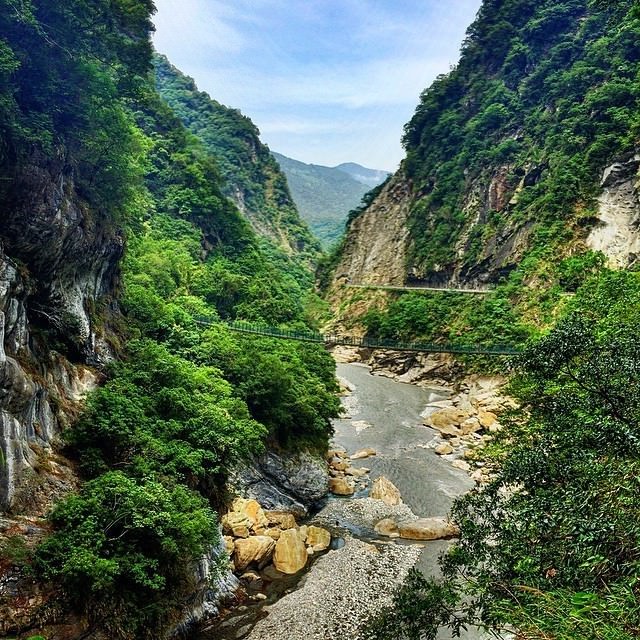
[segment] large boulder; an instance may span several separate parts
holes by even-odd
[[[254,536],[249,538],[236,540],[234,552],[234,562],[236,571],[244,571],[250,564],[255,563],[260,569],[269,564],[273,555],[277,543],[271,537],[265,536]]]
[[[297,529],[289,529],[282,532],[280,537],[276,543],[273,558],[273,563],[276,569],[282,573],[289,575],[296,574],[306,566],[308,556],[306,546]]]
[[[312,525],[308,527],[306,539],[306,545],[312,548],[314,552],[319,552],[328,549],[331,543],[331,535],[329,531],[323,528]]]
[[[247,538],[250,533],[250,529],[252,525],[251,521],[246,514],[232,511],[222,516],[221,522],[224,534],[239,538]]]
[[[329,488],[332,493],[336,495],[345,496],[349,496],[355,494],[355,486],[353,482],[349,479],[342,477],[337,477],[335,478],[331,478],[329,482]]]
[[[492,412],[481,409],[478,413],[478,419],[482,427],[488,429],[497,422],[498,419],[496,414]]]
[[[459,529],[456,525],[446,518],[438,517],[423,518],[398,524],[398,531],[401,538],[413,540],[432,540],[447,539],[457,537],[460,533]]]
[[[460,427],[471,415],[470,412],[457,408],[444,408],[429,415],[425,420],[425,425],[439,431],[442,435],[449,436],[457,436],[462,434]]]
[[[373,499],[382,500],[386,505],[391,506],[399,505],[403,502],[399,490],[389,479],[384,476],[379,476],[374,482],[370,492],[370,497]]]
[[[254,530],[268,526],[269,522],[260,504],[255,500],[251,499],[237,498],[232,505],[231,511],[246,516],[250,523],[250,528]]]
[[[281,529],[297,528],[297,523],[293,514],[283,511],[267,511],[265,514],[269,525],[277,527]]]

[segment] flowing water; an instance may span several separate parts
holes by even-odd
[[[447,514],[455,497],[468,491],[474,483],[465,472],[454,468],[433,451],[435,432],[423,425],[422,413],[430,402],[446,398],[451,394],[445,389],[428,389],[401,383],[384,377],[372,375],[368,367],[358,364],[339,364],[337,374],[354,387],[354,392],[344,400],[350,419],[335,420],[335,443],[350,452],[367,447],[375,448],[377,455],[361,462],[371,470],[371,481],[382,474],[390,479],[399,489],[403,499],[415,514],[421,517],[442,516]],[[437,571],[437,557],[450,543],[444,541],[427,543],[417,567],[431,576]]]
[[[474,485],[466,473],[455,468],[434,453],[435,432],[423,425],[422,414],[429,403],[449,396],[449,390],[440,388],[427,389],[372,375],[368,367],[360,364],[339,364],[337,373],[354,391],[342,400],[348,414],[334,422],[335,431],[334,444],[351,452],[371,446],[378,455],[354,463],[371,468],[370,481],[381,475],[388,477],[399,489],[404,500],[414,513],[420,517],[443,516],[447,514],[455,497],[469,490]],[[238,609],[224,622],[197,636],[198,640],[231,640],[245,637],[259,618],[267,613],[262,611],[264,603]],[[427,575],[436,575],[438,571],[437,557],[451,543],[444,541],[425,542],[417,567]],[[285,595],[286,591],[296,588],[293,580],[271,594],[265,604]],[[473,631],[463,637],[472,640],[483,637]],[[440,637],[444,640],[452,636],[443,633]],[[400,540],[399,544],[411,544]]]

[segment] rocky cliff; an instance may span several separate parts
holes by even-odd
[[[0,444],[3,464],[0,470],[0,508],[40,515],[70,481],[67,473],[48,460],[62,428],[72,420],[85,393],[95,385],[102,367],[111,358],[111,349],[105,339],[103,328],[117,283],[118,263],[123,251],[123,240],[119,230],[101,220],[100,214],[88,206],[76,189],[73,170],[61,153],[55,159],[36,154],[16,172],[3,198],[3,223],[0,229],[0,361],[2,384],[0,400]]]
[[[598,263],[600,251],[610,266],[626,268],[635,264],[638,248],[638,129],[636,117],[640,86],[634,78],[640,59],[632,42],[640,20],[632,2],[617,3],[616,7],[579,0],[547,1],[533,4],[517,0],[485,0],[466,38],[458,67],[424,91],[413,119],[406,125],[403,142],[408,155],[391,183],[349,226],[346,239],[336,260],[331,297],[342,314],[354,295],[343,284],[397,284],[500,289],[523,317],[531,312],[531,297],[541,291],[573,291]],[[376,305],[359,303],[358,314]],[[541,318],[526,319],[539,326]],[[548,306],[560,304],[560,296]]]

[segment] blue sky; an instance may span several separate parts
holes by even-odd
[[[421,92],[439,74],[446,73],[457,60],[461,42],[480,5],[478,0],[175,0],[157,0],[155,47],[219,102],[238,109],[251,118],[261,130],[261,136],[271,149],[305,162],[332,166],[351,160],[372,168],[393,170],[404,156],[400,143],[402,128],[414,112]]]

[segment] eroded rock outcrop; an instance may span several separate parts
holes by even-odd
[[[603,252],[607,256],[610,266],[617,268],[628,268],[635,265],[640,257],[640,154],[636,154],[632,157],[615,163],[605,169],[601,186],[603,190],[598,200],[598,223],[589,235],[587,243],[594,250]]]
[[[54,443],[62,428],[72,420],[85,393],[96,385],[100,367],[110,359],[111,354],[101,326],[114,311],[108,304],[117,284],[118,263],[123,251],[123,240],[117,226],[84,203],[76,190],[73,171],[62,156],[52,159],[35,155],[14,178],[3,198],[3,220],[0,229],[0,406],[0,447],[4,464],[0,468],[0,509],[14,509],[23,514],[41,514],[58,497],[70,488],[63,474],[49,474],[42,463],[51,455]]]
[[[269,452],[261,456],[255,458],[250,463],[240,465],[230,474],[229,485],[232,492],[250,497],[258,501],[265,509],[291,512],[301,516],[307,515],[309,508],[328,494],[328,477],[326,464],[323,459],[306,452],[288,454],[284,453]]]

